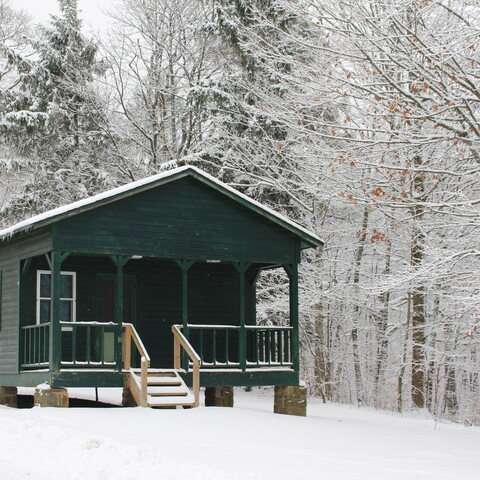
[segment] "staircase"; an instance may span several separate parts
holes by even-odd
[[[195,398],[185,383],[176,370],[154,369],[149,368],[147,373],[146,406],[154,408],[163,408],[180,406],[185,407],[195,407]],[[136,384],[132,390],[132,384],[130,388],[135,398],[134,390],[142,391],[141,369],[130,369],[130,381]]]
[[[124,323],[123,327],[125,332],[124,337],[125,348],[124,359],[124,367],[123,371],[125,375],[124,388],[128,388],[136,405],[144,407],[163,408],[173,408],[177,406],[190,407],[199,407],[200,379],[200,358],[188,341],[182,334],[180,325],[173,325],[172,330],[174,337],[174,369],[150,369],[150,358],[140,338],[133,325]],[[181,361],[181,352],[182,348],[193,365],[192,378],[193,392],[192,394],[179,374]],[[133,341],[141,358],[141,369],[131,368],[131,349]]]

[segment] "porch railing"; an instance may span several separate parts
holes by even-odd
[[[112,322],[60,322],[62,332],[61,347],[61,367],[105,367],[109,368],[116,367],[116,350],[118,346],[117,336],[118,337],[117,325]]]
[[[201,369],[241,369],[242,371],[259,368],[293,368],[294,363],[292,347],[292,327],[268,326],[246,326],[243,330],[241,326],[225,325],[188,325],[187,331],[181,334],[191,349],[199,356]],[[116,323],[94,322],[61,322],[61,368],[98,368],[119,369],[116,361],[119,335]],[[50,323],[23,327],[21,367],[27,369],[49,367],[49,331]],[[145,349],[142,344],[137,345],[137,340],[141,343],[138,335],[134,335],[132,328],[129,324],[124,324],[125,332],[125,345],[130,346],[133,339],[139,352]],[[125,348],[123,356],[125,364],[131,365],[130,348]],[[194,367],[194,359],[190,356],[187,366]],[[182,345],[183,350],[188,353],[187,348]]]
[[[98,322],[60,322],[61,328],[61,368],[116,368],[116,350],[118,346],[118,332],[116,323]],[[21,364],[22,368],[34,368],[45,367],[49,365],[49,333],[50,323],[22,327],[23,335],[22,340],[23,344]]]
[[[148,405],[148,396],[147,392],[148,380],[148,370],[150,366],[150,357],[141,339],[133,325],[125,323],[123,324],[125,340],[124,361],[124,369],[132,372],[129,385],[130,390],[138,405],[145,407]],[[132,340],[141,359],[140,360],[141,367],[140,382],[137,381],[137,377],[131,369],[132,357]]]
[[[202,369],[214,368],[219,369],[239,369],[281,367],[289,368],[293,367],[292,350],[292,327],[270,326],[245,326],[245,340],[242,339],[242,327],[230,325],[196,325],[190,324],[188,328],[188,335],[189,341],[200,357]]]
[[[262,326],[246,326],[247,350],[247,355],[246,360],[248,365],[265,366],[293,366],[292,353],[292,327]]]
[[[22,341],[22,356],[21,367],[32,367],[41,368],[49,365],[49,342],[50,322],[38,325],[31,325],[22,327],[23,334]]]

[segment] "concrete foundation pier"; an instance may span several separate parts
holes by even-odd
[[[307,389],[303,386],[275,386],[274,395],[274,413],[293,415],[302,416],[306,416],[307,398]]]
[[[233,387],[206,387],[205,392],[205,406],[228,407],[233,407],[234,403],[234,392]]]
[[[16,387],[6,386],[0,386],[0,404],[3,405],[15,408],[17,408],[17,389]]]
[[[69,404],[69,400],[68,393],[67,389],[63,388],[52,389],[48,388],[38,387],[35,389],[34,400],[34,406],[47,407],[68,408]]]

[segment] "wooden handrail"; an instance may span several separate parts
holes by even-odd
[[[284,331],[291,330],[294,328],[291,326],[286,326],[264,325],[245,325],[244,327],[237,325],[226,325],[204,324],[188,324],[188,329],[209,329],[226,330],[224,329],[240,330],[244,328],[248,330],[278,330]]]
[[[181,331],[182,327],[181,325],[173,325],[172,330],[174,337],[174,368],[177,370],[181,368],[181,346],[189,357],[193,364],[193,380],[192,385],[195,401],[195,407],[199,407],[200,385],[200,364],[201,360],[200,357],[193,348]]]
[[[116,326],[117,324],[113,322],[99,322],[95,321],[89,322],[76,321],[72,322],[61,321],[60,324],[69,326],[71,325],[76,326],[74,325],[81,326],[96,326],[101,327],[112,326]]]
[[[132,367],[130,366],[131,360],[131,340],[133,340],[141,357],[145,359],[149,367],[151,359],[142,341],[135,328],[132,324],[127,323],[123,323],[123,327],[125,328],[125,356],[124,367],[127,371]]]
[[[148,370],[150,366],[150,357],[144,345],[135,328],[132,324],[122,323],[125,330],[125,346],[124,369],[127,370],[131,370],[131,341],[132,339],[141,357],[141,377],[140,392],[136,382],[132,377],[130,381],[134,381],[133,390],[131,389],[133,395],[139,397],[139,404],[144,407],[148,406],[147,392],[148,378]]]

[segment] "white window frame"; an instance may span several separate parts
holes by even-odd
[[[40,297],[40,289],[41,285],[40,278],[42,274],[47,274],[51,276],[51,270],[37,270],[36,291],[36,324],[40,326],[40,304],[42,300],[49,300],[51,303],[51,297]],[[76,272],[66,271],[61,271],[60,275],[68,276],[72,276],[72,297],[61,297],[59,301],[67,301],[71,302],[72,306],[72,322],[76,322]]]

